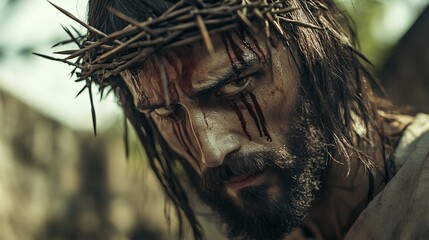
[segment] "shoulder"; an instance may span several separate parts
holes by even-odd
[[[429,132],[429,115],[419,114],[404,132],[398,145],[396,152],[396,161],[400,168],[398,172],[386,186],[368,205],[353,225],[347,235],[345,239],[425,239],[429,238]]]
[[[427,139],[427,135],[429,134],[429,115],[425,114],[418,114],[408,126],[404,131],[399,142],[397,147],[395,151],[395,162],[400,169],[408,160],[412,160],[416,158],[409,159],[411,156],[420,153],[424,153],[425,151],[429,151],[429,143]]]

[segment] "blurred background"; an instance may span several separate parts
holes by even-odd
[[[34,56],[32,52],[50,54],[51,46],[67,37],[61,25],[81,28],[54,8],[46,0],[0,0],[0,239],[4,240],[119,239],[139,240],[144,239],[175,239],[174,230],[170,230],[164,216],[164,198],[144,159],[144,154],[135,141],[131,143],[131,156],[126,160],[122,137],[123,131],[122,116],[112,95],[101,101],[96,101],[98,136],[93,136],[89,99],[85,93],[76,98],[76,93],[84,86],[73,81],[69,75],[70,67]],[[392,100],[400,106],[413,106],[415,110],[429,112],[429,0],[337,0],[343,9],[349,13],[356,26],[361,49],[374,65],[373,69]],[[57,0],[53,2],[84,20],[86,13],[86,1]],[[221,239],[212,222],[207,222],[208,228],[205,235],[210,239]]]

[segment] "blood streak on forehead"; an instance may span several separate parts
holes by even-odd
[[[180,88],[189,93],[202,84],[203,86],[207,81],[214,80],[220,74],[224,74],[226,70],[231,69],[239,76],[238,65],[248,65],[245,59],[249,59],[249,55],[253,55],[261,63],[268,64],[266,57],[266,52],[263,51],[259,45],[258,40],[245,29],[237,29],[213,36],[211,38],[215,48],[215,52],[210,55],[207,51],[205,45],[200,41],[177,50],[168,59],[170,63],[176,70],[178,77],[178,83]]]
[[[146,60],[137,66],[126,70],[121,73],[127,85],[133,96],[135,105],[139,109],[144,109],[151,106],[163,104],[165,101],[164,91],[162,83],[161,71],[166,71],[168,82],[169,98],[174,101],[177,101],[177,92],[175,91],[174,82],[177,78],[176,71],[171,71],[171,65],[167,64],[164,64],[164,69],[161,69],[154,57],[151,57]]]
[[[170,99],[172,103],[179,101],[176,87],[182,89],[186,94],[193,93],[194,88],[198,88],[199,85],[203,85],[208,81],[215,81],[219,74],[225,75],[225,70],[231,69],[239,76],[238,66],[247,64],[245,55],[252,55],[257,58],[260,63],[268,65],[266,53],[260,46],[258,42],[261,39],[256,39],[252,34],[245,30],[236,30],[213,36],[212,36],[212,40],[215,46],[215,53],[211,55],[208,54],[203,43],[199,42],[171,50],[163,51],[162,56],[164,69],[161,69],[154,57],[148,59],[143,63],[132,70],[127,70],[134,78],[129,77],[127,84],[129,87],[134,89],[133,93],[136,106],[154,106],[162,105],[165,101],[163,85],[160,71],[165,70],[167,76]]]
[[[174,53],[166,54],[165,57],[169,64],[173,69],[175,73],[176,77],[177,84],[186,92],[190,92],[192,89],[192,85],[193,74],[195,70],[196,66],[196,57],[194,53],[193,55],[194,48],[190,46],[184,46],[184,47],[173,52]],[[196,46],[200,46],[200,44],[196,44]]]

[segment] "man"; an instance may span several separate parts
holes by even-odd
[[[62,52],[70,55],[67,59],[78,57],[76,64],[60,59],[79,68],[78,79],[87,81],[86,89],[96,82],[103,89],[108,86],[115,90],[126,116],[138,134],[152,168],[176,208],[181,230],[184,220],[190,223],[195,239],[202,239],[202,232],[186,193],[192,189],[183,187],[190,182],[203,202],[210,206],[220,218],[227,236],[233,239],[261,239],[340,238],[359,239],[363,237],[379,239],[428,237],[428,206],[426,200],[428,136],[423,134],[429,129],[423,114],[413,124],[413,118],[393,114],[385,102],[376,97],[370,87],[374,81],[365,67],[365,60],[354,47],[353,35],[345,18],[331,0],[237,1],[97,0],[89,2],[88,25],[82,23],[89,30],[87,36],[71,37],[81,50]],[[408,125],[407,140],[399,140]],[[404,211],[395,211],[399,204]],[[403,157],[394,156],[395,152]]]

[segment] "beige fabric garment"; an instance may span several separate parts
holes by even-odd
[[[375,239],[379,240],[386,239],[429,239],[429,115],[419,114],[411,125],[409,125],[402,136],[395,154],[395,162],[399,170],[393,178],[379,194],[369,203],[367,208],[362,212],[347,234],[345,239],[349,240],[362,239]]]

